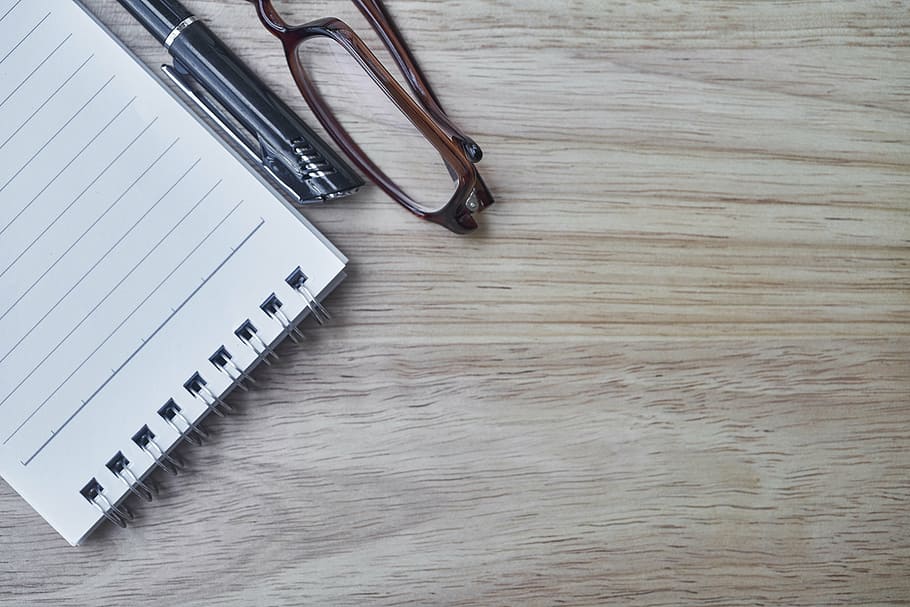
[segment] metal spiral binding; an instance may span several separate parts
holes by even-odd
[[[246,320],[235,332],[236,336],[255,353],[257,357],[261,357],[261,361],[271,366],[270,356],[277,360],[281,360],[277,355],[260,337],[256,328],[250,320]]]
[[[308,279],[299,266],[287,277],[286,281],[291,288],[298,292],[304,299],[315,320],[321,325],[332,318],[325,307],[316,298],[306,285]]]
[[[297,156],[298,166],[301,173],[306,179],[311,179],[331,175],[337,172],[335,168],[325,160],[323,156],[317,152],[311,144],[301,139],[297,139],[291,142],[294,152]]]
[[[260,361],[271,365],[271,359],[280,359],[272,347],[263,340],[252,321],[248,318],[233,332],[240,342],[250,348],[256,358],[246,371],[239,367],[229,349],[222,344],[209,358],[209,362],[232,381],[230,387],[237,386],[248,391],[245,382],[256,383],[249,371]],[[116,503],[105,494],[104,486],[94,477],[79,491],[105,518],[122,529],[135,517],[125,505]],[[154,485],[143,480],[143,474],[134,472],[132,464],[122,451],[118,451],[104,466],[127,487],[128,491],[146,501],[152,501],[157,494]],[[210,436],[188,417],[174,399],[169,399],[156,413],[179,435],[178,443],[182,438],[195,445],[202,445]],[[132,438],[132,442],[151,458],[153,465],[176,476],[185,468],[182,462],[163,448],[148,425],[144,425]],[[197,371],[182,385],[188,392],[203,403],[208,411],[223,417],[222,408],[229,411],[234,410],[209,388],[203,376]],[[299,266],[286,279],[287,284],[302,296],[313,318],[321,324],[332,317],[305,284],[308,279]],[[260,306],[263,312],[281,325],[282,333],[296,342],[305,337],[282,309],[282,303],[273,292]]]
[[[197,446],[202,446],[209,435],[187,419],[183,414],[181,408],[177,405],[173,399],[169,399],[158,411],[159,416],[180,435],[180,437]],[[180,419],[184,427],[179,427],[175,420]]]
[[[184,465],[178,460],[167,453],[155,440],[155,435],[146,424],[132,439],[135,444],[152,458],[154,464],[159,467],[174,475],[178,475]]]
[[[282,303],[273,292],[259,307],[270,317],[277,321],[281,326],[284,332],[294,343],[299,343],[300,339],[306,339],[305,335],[291,321],[287,316],[282,309]]]
[[[147,501],[152,501],[154,493],[153,490],[134,474],[130,468],[130,461],[124,456],[122,452],[118,452],[107,464],[106,466],[111,472],[125,483],[129,491]]]
[[[89,482],[80,492],[95,508],[99,510],[104,517],[119,527],[126,528],[128,522],[134,519],[133,515],[125,506],[121,505],[117,506],[104,494],[104,487],[98,482],[96,478],[92,478]]]
[[[219,407],[223,408],[232,413],[233,408],[228,405],[208,388],[207,383],[197,371],[192,377],[183,384],[184,388],[192,395],[202,401],[209,410],[219,416],[224,418],[224,414]]]
[[[209,359],[213,366],[232,380],[233,385],[236,385],[245,391],[249,390],[243,382],[247,380],[254,384],[256,383],[255,379],[238,367],[234,362],[230,353],[223,345]]]

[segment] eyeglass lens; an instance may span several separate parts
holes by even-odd
[[[440,209],[451,199],[457,185],[440,154],[377,85],[356,59],[339,43],[325,36],[317,36],[304,40],[297,48],[297,58],[326,105],[351,138],[382,172],[425,211],[432,212]],[[380,56],[387,69],[395,69],[393,62]],[[373,49],[379,56],[381,51]]]

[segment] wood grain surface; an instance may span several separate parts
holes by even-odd
[[[546,1],[390,0],[386,2],[452,115],[486,150],[482,171],[498,198],[475,235],[459,238],[413,218],[374,189],[305,213],[352,259],[351,278],[329,299],[334,324],[310,330],[307,345],[281,347],[282,362],[258,372],[259,387],[231,399],[239,414],[210,424],[216,435],[207,448],[182,451],[190,470],[180,478],[158,477],[162,497],[153,505],[136,504],[138,524],[127,533],[106,526],[83,547],[71,549],[5,484],[0,483],[0,604],[7,605],[715,605],[907,605],[910,600],[910,6],[904,1]],[[292,86],[278,44],[260,27],[246,1],[187,1],[307,120],[312,117]],[[153,66],[167,58],[113,0],[87,0],[87,4]],[[279,2],[300,21],[332,14],[355,20],[350,2]]]

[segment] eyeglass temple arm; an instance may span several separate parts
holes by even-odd
[[[450,137],[459,144],[472,162],[478,162],[482,157],[483,153],[480,147],[458,127],[454,125],[443,109],[422,71],[404,41],[398,29],[381,0],[352,0],[377,33],[404,75],[413,91],[417,94],[427,109],[440,124]]]

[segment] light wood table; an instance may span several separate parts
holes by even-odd
[[[413,218],[374,189],[305,213],[352,259],[351,277],[328,301],[336,319],[329,327],[308,329],[308,344],[281,347],[282,362],[259,372],[256,390],[233,397],[238,415],[209,424],[216,435],[207,448],[183,450],[190,471],[181,478],[158,477],[163,495],[153,506],[134,504],[139,522],[128,533],[105,527],[82,548],[69,548],[6,484],[0,484],[0,602],[4,605],[680,605],[894,605],[910,603],[910,7],[892,0],[746,2],[469,1],[388,0],[388,5],[454,118],[484,146],[483,172],[498,197],[475,236],[457,237]],[[292,86],[279,48],[242,0],[187,2],[308,119],[312,117]],[[152,66],[166,57],[113,0],[87,1]],[[351,14],[350,2],[282,2],[299,19]]]

